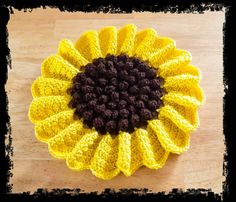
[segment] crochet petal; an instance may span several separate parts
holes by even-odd
[[[105,180],[110,179],[117,175],[120,171],[119,168],[116,167],[116,163],[118,155],[118,138],[114,138],[114,139],[109,135],[104,135],[97,148],[91,162],[90,168],[92,172],[95,176]]]
[[[109,54],[116,55],[117,41],[117,31],[115,27],[111,26],[103,28],[99,32],[99,41],[101,52],[104,58],[107,54]]]
[[[58,49],[58,54],[60,55],[66,60],[78,69],[80,69],[80,67],[85,65],[89,62],[81,55],[81,53],[77,51],[73,44],[70,40],[65,39],[60,41]]]
[[[185,133],[182,131],[172,123],[172,121],[163,118],[162,121],[158,120],[153,120],[149,121],[148,126],[148,130],[152,130],[157,136],[162,146],[166,151],[178,154],[182,153],[188,149],[189,147],[190,141],[190,137],[188,133]]]
[[[197,100],[202,104],[204,104],[206,99],[204,94],[203,91],[199,85],[195,85],[197,86],[192,86],[192,89],[188,89],[187,92],[184,93],[189,93],[190,96],[196,97]]]
[[[188,65],[176,66],[170,66],[172,65],[168,66],[163,66],[160,70],[159,68],[159,72],[163,77],[164,78],[168,78],[166,77],[174,76],[182,74],[187,74],[199,77],[199,81],[201,78],[201,74],[199,70],[199,69],[194,66],[190,64],[186,64]]]
[[[66,95],[67,93],[67,89],[71,86],[71,82],[61,80],[50,78],[39,77],[33,82],[32,86],[31,91],[34,98],[43,96],[58,95]]]
[[[73,169],[74,170],[80,170],[89,169],[89,167],[91,160],[94,155],[96,149],[98,145],[100,140],[101,140],[102,136],[100,135],[95,131],[91,131],[91,132],[86,133],[79,141],[71,152],[67,155],[66,162],[69,168]]]
[[[162,120],[163,117],[166,118],[170,119],[177,127],[187,133],[191,132],[195,130],[198,124],[197,112],[194,108],[191,112],[192,113],[188,113],[182,112],[182,114],[180,108],[178,111],[173,107],[169,105],[166,105],[160,109],[158,118],[160,119],[158,120]],[[183,116],[184,115],[186,116]]]
[[[70,64],[60,56],[58,55],[53,55],[55,56],[51,56],[44,60],[43,64],[42,65],[42,75],[45,77],[49,78],[53,78],[62,80],[71,81],[74,76],[79,72],[75,67]]]
[[[117,167],[127,176],[131,176],[142,164],[142,157],[140,153],[139,152],[137,145],[137,138],[135,133],[131,134],[124,132],[123,132],[119,134],[119,143],[118,150],[119,148],[118,154]]]
[[[62,130],[66,128],[72,121],[73,123],[73,110],[69,110],[67,111],[63,111],[43,120],[36,123],[35,128],[35,132],[37,139],[39,139],[41,141],[47,142],[48,140],[56,135]]]
[[[133,55],[139,57],[144,60],[147,60],[151,51],[154,41],[155,43],[156,37],[157,35],[155,30],[151,28],[143,30],[136,34],[134,47],[133,50]]]
[[[165,81],[164,88],[169,89],[179,89],[187,87],[187,86],[190,87],[197,85],[198,85],[199,79],[199,77],[198,76],[194,76],[189,74],[183,74],[179,75],[171,77],[166,78]]]
[[[190,53],[188,51],[184,50],[175,49],[171,54],[168,60],[167,59],[164,63],[160,63],[157,61],[156,61],[151,64],[155,67],[159,68],[159,73],[161,77],[165,78],[166,71],[168,71],[168,69],[172,69],[172,71],[177,71],[183,67],[188,66],[192,58]]]
[[[175,42],[174,40],[167,37],[156,37],[155,41],[152,46],[148,49],[147,50],[146,54],[151,65],[155,67],[160,67],[158,66],[166,62],[172,57],[173,57],[173,53],[175,52]]]
[[[86,58],[90,63],[93,59],[101,57],[102,55],[99,44],[98,32],[96,31],[90,30],[92,31],[88,31],[82,34],[81,36],[75,44],[76,49],[80,52],[83,57]]]
[[[199,123],[198,115],[198,111],[194,108],[189,107],[180,105],[176,103],[171,102],[173,103],[165,102],[166,106],[170,106],[174,108],[178,113],[194,127],[194,130],[198,127]]]
[[[62,111],[69,110],[68,104],[70,99],[70,97],[62,96],[50,96],[46,97],[39,97],[33,100],[30,105],[29,110],[29,118],[31,121],[31,122],[35,123],[39,121],[43,120],[49,117]]]
[[[116,51],[117,56],[118,55],[122,53],[124,53],[128,55],[132,55],[132,51],[134,44],[137,28],[136,26],[132,24],[129,24],[121,28],[118,32],[117,53]]]
[[[79,120],[72,122],[70,125],[55,136],[48,141],[48,147],[51,154],[52,155],[57,158],[66,158],[68,154],[72,151],[76,144],[82,137],[85,133],[86,131],[87,130],[83,129],[83,123],[80,121]]]
[[[186,95],[181,92],[170,91],[162,97],[162,98],[165,104],[165,102],[171,103],[175,103],[178,104],[182,106],[195,108],[195,109],[201,105],[203,101],[204,100],[199,100],[195,97],[187,95]]]
[[[167,159],[169,154],[161,145],[158,139],[151,129],[150,131],[148,131],[140,128],[136,130],[136,134],[137,136],[139,149],[142,155],[143,159],[143,164],[149,168],[153,169],[157,169],[163,167]]]
[[[205,101],[204,93],[198,84],[200,79],[200,77],[191,75],[189,74],[181,74],[183,75],[172,76],[174,77],[169,77],[165,79],[164,88],[168,93],[171,92],[177,92],[181,93],[185,95],[195,97],[202,105]]]

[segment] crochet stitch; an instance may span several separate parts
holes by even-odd
[[[83,67],[84,72],[77,74],[73,79],[73,84],[68,93],[72,96],[71,102],[69,104],[70,108],[75,108],[75,116],[83,119],[83,123],[87,125],[90,128],[94,127],[101,134],[108,132],[112,135],[117,135],[121,131],[130,133],[134,132],[134,128],[146,127],[148,120],[155,118],[157,118],[158,114],[157,110],[163,105],[161,98],[164,94],[164,91],[161,86],[164,80],[156,75],[156,70],[148,66],[148,64],[135,57],[130,57],[124,54],[116,56],[108,54],[105,58],[94,59],[92,63],[89,63]],[[142,100],[143,95],[147,96],[147,100]],[[152,74],[153,70],[155,74]]]
[[[135,25],[129,24],[118,30],[113,26],[105,27],[99,31],[91,30],[84,32],[75,44],[65,39],[60,42],[57,54],[52,55],[45,59],[42,65],[42,75],[34,81],[31,88],[33,100],[29,108],[29,120],[35,124],[35,134],[38,139],[48,144],[49,153],[58,159],[65,159],[69,168],[79,171],[89,168],[95,176],[102,179],[110,179],[122,172],[127,176],[132,175],[141,165],[153,169],[158,169],[164,166],[170,152],[180,154],[184,152],[189,148],[190,140],[190,133],[198,127],[199,123],[197,109],[205,100],[203,92],[199,85],[201,77],[199,69],[190,64],[191,60],[191,55],[188,51],[177,49],[173,39],[158,36],[155,30],[150,28],[139,31]],[[118,56],[125,53],[128,57],[136,57],[145,62],[154,69],[148,72],[148,76],[163,79],[155,80],[144,78],[141,83],[142,88],[133,85],[129,92],[133,93],[142,92],[139,102],[135,102],[128,92],[113,93],[111,97],[113,101],[118,100],[118,96],[126,97],[142,110],[142,116],[133,115],[128,122],[122,120],[120,127],[125,129],[127,124],[134,124],[146,118],[148,120],[146,127],[135,127],[131,133],[121,129],[115,137],[108,132],[103,135],[93,127],[88,127],[82,120],[91,118],[91,113],[87,112],[81,117],[76,117],[76,108],[72,107],[73,103],[70,91],[73,86],[76,76],[84,72],[84,67],[98,58],[104,58],[109,55]],[[96,109],[106,117],[111,117],[115,120],[118,116],[128,117],[128,113],[135,112],[135,107],[122,101],[119,105],[123,110],[103,111],[103,107]],[[151,115],[144,107],[144,105],[156,110],[155,118],[149,119]],[[151,101],[149,97],[154,98],[161,97],[162,103],[160,109],[157,101]],[[160,83],[165,93],[149,89],[156,88]],[[112,83],[126,89],[126,84],[118,83],[113,78]],[[106,127],[110,130],[115,127],[113,122],[108,122]],[[94,124],[98,126],[102,124],[101,119],[94,119]],[[86,86],[82,90],[90,93],[94,89]],[[101,95],[100,101],[106,103],[108,98]],[[107,81],[100,78],[101,85],[105,87]],[[88,107],[96,106],[96,102],[88,102]],[[92,84],[93,80],[86,79],[86,84]],[[130,83],[135,82],[135,77],[130,77]],[[98,93],[104,92],[102,88],[97,88]],[[89,69],[89,74],[94,74],[93,69]],[[140,73],[135,70],[131,73],[136,75]],[[109,104],[112,110],[117,107]],[[143,78],[142,72],[138,77]],[[86,99],[90,99],[88,94]]]

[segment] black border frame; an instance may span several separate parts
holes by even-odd
[[[32,200],[37,201],[47,199],[61,201],[65,200],[70,201],[77,199],[86,200],[108,201],[129,199],[137,201],[142,201],[146,200],[151,201],[163,200],[168,201],[223,201],[229,201],[233,195],[233,191],[235,175],[235,161],[233,161],[233,155],[235,152],[235,148],[233,145],[235,139],[233,131],[233,126],[230,118],[230,114],[233,110],[230,106],[230,101],[232,104],[232,81],[233,74],[230,72],[234,65],[231,65],[233,58],[233,36],[232,32],[234,4],[229,0],[214,0],[210,1],[206,0],[167,0],[155,1],[141,0],[128,4],[121,1],[117,3],[106,0],[100,1],[82,0],[79,2],[72,0],[37,0],[28,1],[26,0],[3,0],[0,4],[0,199],[19,201],[23,201]],[[11,171],[13,164],[10,158],[13,154],[10,120],[8,113],[8,101],[7,94],[5,90],[5,86],[8,76],[8,68],[11,68],[11,63],[10,50],[8,46],[8,33],[7,24],[14,9],[21,10],[25,12],[40,7],[47,8],[45,7],[57,8],[61,11],[67,11],[72,12],[76,11],[93,12],[129,13],[133,11],[169,12],[173,13],[175,12],[180,13],[184,12],[189,13],[203,13],[208,10],[213,11],[220,11],[225,9],[226,13],[225,22],[223,28],[224,36],[223,40],[224,44],[223,56],[224,72],[223,78],[225,95],[224,98],[224,106],[223,129],[225,137],[226,151],[224,156],[223,173],[227,179],[223,185],[223,193],[220,195],[215,193],[210,190],[200,189],[190,189],[184,192],[180,189],[174,189],[168,193],[161,192],[157,193],[150,193],[148,189],[122,189],[117,192],[106,188],[99,196],[96,192],[88,193],[81,193],[81,189],[68,190],[70,189],[56,189],[49,193],[46,189],[38,189],[32,196],[28,193],[14,194],[11,193],[12,185],[8,182],[12,175]],[[5,146],[5,139],[9,141]]]

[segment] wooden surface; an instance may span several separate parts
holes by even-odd
[[[26,13],[17,11],[12,15],[8,26],[9,30],[9,43],[12,59],[12,68],[9,72],[9,77],[6,88],[8,93],[12,132],[14,152],[13,161],[14,165],[12,181],[13,187],[13,192],[35,191],[39,188],[80,188],[86,192],[97,191],[102,191],[106,188],[148,188],[154,192],[169,191],[173,188],[200,188],[211,189],[217,193],[222,192],[223,170],[223,155],[225,150],[222,119],[223,115],[223,60],[222,52],[223,46],[223,32],[224,12],[214,12],[202,14],[179,14],[149,13],[137,13],[121,15],[107,14],[62,13],[57,10],[49,9],[39,9]],[[59,39],[66,38],[75,41],[82,31],[92,28],[98,29],[106,25],[113,25],[120,27],[127,23],[134,23],[141,29],[148,27],[153,27],[158,31],[159,35],[171,37],[175,39],[178,47],[190,51],[193,57],[192,63],[201,69],[203,78],[201,84],[206,96],[206,104],[199,109],[199,116],[201,124],[198,130],[192,134],[190,150],[180,156],[171,154],[165,166],[159,170],[151,170],[143,167],[130,177],[126,177],[122,174],[109,181],[100,180],[93,176],[90,171],[77,172],[69,170],[66,166],[64,160],[58,160],[51,157],[48,152],[47,145],[36,140],[34,133],[34,127],[28,119],[27,114],[29,105],[32,100],[30,89],[31,84],[40,74],[40,65],[45,57],[56,52]]]

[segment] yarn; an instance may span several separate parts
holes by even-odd
[[[191,55],[188,51],[177,49],[174,40],[157,35],[155,30],[150,28],[139,31],[135,25],[128,24],[118,30],[114,27],[104,27],[100,31],[90,30],[82,34],[75,44],[65,39],[60,42],[57,54],[47,57],[42,64],[42,75],[34,81],[31,88],[33,100],[29,108],[29,120],[35,124],[35,134],[38,139],[48,144],[50,154],[56,158],[65,159],[66,163],[70,169],[80,171],[89,168],[96,177],[103,179],[110,179],[116,176],[121,172],[127,176],[131,176],[140,166],[145,166],[151,169],[158,169],[163,167],[170,153],[181,154],[189,148],[191,132],[197,129],[199,123],[197,110],[199,106],[203,104],[205,100],[203,92],[199,85],[201,77],[199,69],[190,64],[191,60]],[[82,117],[75,117],[75,110],[83,110],[83,106],[76,108],[71,108],[72,103],[70,94],[72,90],[73,78],[84,71],[83,67],[97,58],[102,61],[108,54],[117,56],[125,54],[129,57],[137,57],[146,62],[151,66],[155,68],[143,74],[134,69],[130,74],[126,82],[118,83],[114,78],[111,86],[118,86],[121,90],[119,96],[113,93],[110,108],[104,112],[100,106],[97,110],[104,114],[99,119],[94,121],[97,127],[103,126],[110,131],[117,126],[112,120],[105,124],[103,119],[111,117],[118,117],[121,112],[123,119],[117,124],[125,130],[128,126],[127,115],[131,116],[131,123],[146,121],[147,127],[136,127],[132,133],[121,131],[118,135],[114,136],[108,133],[102,135],[93,127],[85,127]],[[93,84],[93,80],[85,80],[86,86],[81,90],[87,92],[88,110],[83,116],[88,120],[92,117],[91,111],[96,105],[96,100],[91,100],[93,90],[99,95],[105,104],[107,98],[101,95],[103,90],[100,86],[93,89],[88,86]],[[129,91],[135,95],[140,86],[143,93],[151,93],[152,99],[144,94],[139,96],[140,102],[136,103],[134,98],[127,96]],[[152,100],[157,96],[162,96],[162,105],[154,113],[142,107],[147,102],[151,110],[161,104]],[[136,116],[136,108],[128,103],[133,103],[143,111],[142,116]],[[87,70],[89,75],[96,77],[97,73],[91,67]],[[128,86],[136,82],[136,78],[140,79],[139,85],[129,89]],[[156,90],[159,84],[164,89],[165,93]],[[119,106],[114,106],[117,99],[123,100]],[[121,76],[125,78],[127,75],[124,69]],[[132,68],[133,64],[127,64],[125,68]],[[116,75],[114,69],[108,75]],[[101,64],[99,69],[102,73],[104,68]],[[159,76],[164,80],[154,79]],[[111,88],[106,89],[112,94]],[[149,119],[152,115],[157,118]],[[101,79],[100,83],[107,82]],[[79,84],[74,88],[80,88]],[[80,95],[74,95],[75,99]],[[146,88],[147,84],[151,87]]]

